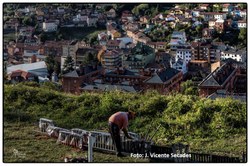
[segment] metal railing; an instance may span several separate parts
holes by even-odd
[[[104,151],[115,152],[116,148],[112,140],[110,133],[106,132],[98,131],[89,131],[77,128],[75,128],[70,130],[54,126],[53,120],[42,118],[39,121],[39,128],[41,132],[45,132],[51,137],[57,138],[57,143],[65,144],[66,145],[71,146],[82,149],[87,146],[88,148],[88,158],[89,162],[93,161],[93,149],[103,150]],[[194,153],[189,153],[188,146],[180,144],[176,144],[171,147],[153,145],[153,142],[149,141],[144,141],[135,133],[129,132],[129,136],[130,135],[136,139],[132,140],[127,140],[123,132],[121,135],[122,151],[128,153],[136,153],[143,154],[147,153],[166,154],[180,154],[187,153],[191,155],[190,158],[163,158],[164,162],[176,162],[209,163],[235,163],[246,162],[246,154],[243,154],[243,162],[237,157],[219,156],[215,155]],[[152,159],[152,161],[156,161],[156,159]]]

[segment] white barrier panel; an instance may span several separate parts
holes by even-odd
[[[94,142],[93,148],[99,149],[102,150],[115,151],[116,149],[114,145],[113,144],[112,139],[110,133],[106,132],[90,131],[91,135],[95,137],[96,139],[95,144]]]
[[[93,148],[104,150],[112,151],[116,151],[116,148],[114,144],[113,143],[112,138],[110,134],[111,133],[106,132],[90,131],[90,132],[96,139],[95,143],[94,144]],[[130,135],[136,139],[134,140],[138,140],[141,138],[135,133],[129,132],[129,136]],[[126,138],[122,131],[121,133],[121,142],[125,142],[126,140]]]
[[[59,132],[62,131],[68,131],[69,133],[69,130],[62,128],[54,126],[48,126],[46,130],[47,134],[51,137],[53,137],[58,138],[59,136]]]
[[[71,132],[81,135],[87,134],[90,133],[86,130],[81,129],[77,128],[74,128],[70,130],[73,131]]]
[[[75,147],[81,149],[83,149],[83,146],[86,145],[87,145],[86,138],[89,136],[85,134],[83,135],[78,134],[71,132],[73,131],[66,131],[60,130],[59,132],[59,136],[57,142],[57,143],[61,143],[66,145]]]
[[[40,118],[39,123],[39,128],[41,132],[46,132],[47,127],[50,126],[54,126],[54,124],[52,120],[44,118]]]
[[[88,139],[89,131],[77,128],[73,128],[72,130],[71,128],[72,133],[79,134],[82,138],[82,143],[83,145],[81,146],[88,145]]]

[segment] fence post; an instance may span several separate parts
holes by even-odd
[[[93,162],[93,145],[95,141],[93,135],[92,137],[91,133],[89,133],[88,140],[88,162]]]

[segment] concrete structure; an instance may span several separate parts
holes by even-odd
[[[112,51],[106,51],[101,58],[101,61],[102,65],[104,68],[113,69],[121,66],[121,62],[122,56],[121,52],[114,50],[110,50]]]

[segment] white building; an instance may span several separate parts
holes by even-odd
[[[57,26],[58,28],[57,22],[53,21],[46,21],[48,22],[43,22],[43,24],[42,28],[44,32],[53,32],[57,31]]]
[[[39,80],[39,82],[42,82],[49,79],[47,77],[48,75],[47,66],[45,62],[44,61],[40,61],[40,62],[31,63],[27,64],[14,65],[9,67],[7,67],[7,74],[9,74],[15,71],[20,70],[31,73],[32,74],[36,76],[38,76]]]
[[[246,20],[241,20],[237,22],[238,26],[238,28],[247,28],[247,24]]]
[[[188,48],[184,48],[178,49],[177,47],[176,54],[177,59],[184,59],[187,64],[191,59],[192,54],[192,50]]]
[[[173,68],[177,70],[182,72],[184,74],[188,73],[187,72],[187,65],[185,60],[183,59],[177,59],[176,61],[175,59],[175,63],[174,61],[173,63],[171,59],[170,62],[171,68]]]
[[[227,14],[225,13],[214,13],[214,19],[221,20],[225,20],[227,18]]]
[[[246,59],[247,53],[246,55],[246,50],[242,50],[232,49],[232,48],[225,51],[222,51],[221,54],[221,60],[230,59],[228,58],[235,60],[239,62],[246,62],[247,57]]]
[[[246,9],[244,10],[240,10],[240,12],[239,13],[242,18],[246,19],[247,14]]]

